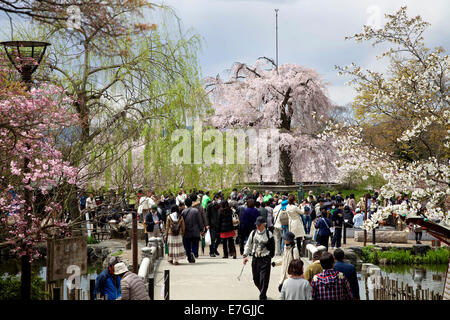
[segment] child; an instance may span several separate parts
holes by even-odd
[[[280,300],[312,300],[312,289],[308,281],[303,278],[303,262],[299,259],[295,259],[290,262],[288,269],[289,277],[284,283],[281,290]]]
[[[280,292],[284,282],[289,276],[288,272],[288,268],[291,261],[295,259],[299,259],[299,255],[298,250],[294,250],[295,248],[295,236],[292,232],[288,232],[283,235],[283,240],[285,244],[285,250],[283,250],[282,259],[272,263],[273,267],[281,265],[282,266],[281,271],[279,285],[278,289]]]

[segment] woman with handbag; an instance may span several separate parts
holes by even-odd
[[[232,257],[233,255],[233,259],[236,259],[236,250],[233,237],[235,236],[235,227],[233,223],[233,212],[229,205],[227,201],[223,201],[220,205],[219,213],[220,231],[220,237],[223,241],[223,248],[224,254],[223,258],[228,258],[229,252]]]

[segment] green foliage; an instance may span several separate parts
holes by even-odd
[[[112,254],[110,255],[113,256],[120,256],[123,252],[123,250],[119,250],[119,251]]]
[[[0,277],[0,300],[21,300],[20,286],[21,284],[20,277],[9,275],[5,277]],[[48,294],[45,290],[45,281],[39,277],[35,274],[32,275],[31,292],[31,300],[43,300],[48,298]]]
[[[87,240],[87,244],[96,244],[100,242],[92,236],[88,236]]]
[[[373,246],[362,247],[362,254],[361,258],[363,262],[370,263],[377,263],[381,259],[386,259],[387,264],[406,264],[410,265],[415,264],[447,264],[450,254],[450,250],[443,248],[434,249],[430,250],[424,255],[413,255],[410,250],[403,250],[394,248],[386,251],[375,250]]]

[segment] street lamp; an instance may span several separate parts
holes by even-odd
[[[28,90],[31,88],[32,80],[31,76],[35,72],[39,65],[45,53],[46,49],[50,44],[46,42],[32,41],[7,41],[0,43],[3,46],[7,56],[10,61],[17,71],[21,74],[22,80],[26,85]]]
[[[30,41],[7,41],[0,43],[4,48],[7,56],[14,68],[21,74],[22,80],[29,91],[31,89],[32,81],[32,75],[38,67],[45,53],[46,49],[50,44],[46,42]],[[27,256],[21,256],[21,294],[22,300],[31,300],[31,264]],[[24,188],[24,197],[26,209],[27,208],[32,206],[32,196],[31,192],[28,188]],[[28,165],[30,162],[29,156],[24,156],[24,173],[26,174],[30,172]],[[30,185],[30,179],[27,180],[26,185]],[[30,146],[27,142],[26,146],[28,150]],[[32,223],[27,215],[28,223]]]

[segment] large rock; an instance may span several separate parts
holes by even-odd
[[[363,251],[361,247],[356,246],[352,246],[347,248],[348,250],[352,250],[357,256],[361,257],[363,253]]]
[[[348,249],[344,249],[344,259],[349,260],[347,261],[355,266],[357,265],[357,261],[358,257],[356,253],[352,250]]]
[[[403,231],[391,231],[377,230],[376,233],[375,237],[376,243],[407,243],[408,239],[408,233],[407,233]],[[355,241],[360,242],[364,242],[364,231],[356,231],[354,237]],[[372,232],[368,232],[367,235],[367,242],[372,242]]]
[[[414,244],[412,250],[413,254],[416,255],[424,255],[431,249],[429,245],[421,244]]]

